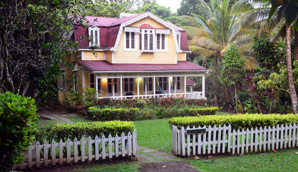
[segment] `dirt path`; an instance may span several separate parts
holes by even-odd
[[[141,161],[141,165],[138,169],[138,171],[143,172],[198,172],[198,170],[192,168],[190,163],[187,162],[180,158],[175,157],[177,156],[172,155],[152,149],[140,146],[138,146],[138,159],[140,163]]]

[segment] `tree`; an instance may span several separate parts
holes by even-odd
[[[249,55],[248,51],[252,44],[253,43],[252,32],[255,32],[254,26],[245,27],[242,23],[242,19],[248,16],[253,8],[251,4],[248,3],[248,1],[239,1],[233,4],[228,0],[210,0],[210,3],[206,3],[204,0],[200,0],[201,5],[203,8],[204,16],[197,15],[191,16],[183,16],[179,17],[185,22],[188,22],[190,25],[183,27],[187,32],[190,39],[190,50],[195,53],[202,57],[214,58],[214,78],[213,82],[218,82],[218,64],[222,59],[227,47],[232,43],[235,43],[236,46],[241,55],[240,57],[245,60],[245,65],[247,69],[253,69],[256,62],[254,58]],[[226,102],[230,102],[228,94],[228,90],[225,86],[225,94]],[[217,102],[217,88],[214,88],[215,92],[215,99]]]
[[[30,83],[50,79],[57,83],[60,67],[62,63],[62,57],[76,52],[77,44],[70,39],[70,37],[73,31],[72,24],[74,22],[83,23],[83,19],[84,15],[80,15],[76,7],[88,4],[88,0],[83,1],[75,0],[62,0],[64,1],[50,0],[41,1],[35,0],[18,0],[14,1],[1,1],[0,6],[0,65],[0,87],[6,91],[10,91],[17,94],[25,95]],[[55,73],[49,73],[49,68],[55,69]],[[36,77],[35,73],[40,73],[44,75]],[[72,17],[68,15],[72,13]]]
[[[241,58],[240,59],[241,55],[237,49],[232,43],[227,49],[224,55],[224,58],[221,65],[222,66],[220,74],[220,80],[222,84],[227,85],[233,85],[235,90],[235,101],[237,105],[237,84],[238,84],[242,81],[243,81],[244,74],[246,73],[246,69],[244,66],[245,60]],[[237,106],[235,106],[237,113]]]
[[[295,25],[295,29],[298,30],[298,24],[297,20],[298,12],[298,6],[297,1],[293,0],[267,0],[264,2],[270,2],[271,4],[271,8],[268,19],[270,19],[277,10],[278,16],[278,20],[282,19],[283,17],[286,21],[286,53],[287,69],[288,75],[289,91],[292,103],[294,113],[298,115],[298,110],[297,105],[298,107],[298,100],[293,79],[292,65],[291,56],[291,31],[292,25],[296,24]]]
[[[164,6],[159,5],[154,1],[155,2],[150,2],[144,3],[144,5],[140,8],[136,10],[135,9],[135,13],[151,12],[153,14],[159,17],[176,25],[181,26],[181,22],[177,15],[171,12],[170,8],[168,6],[168,8]]]

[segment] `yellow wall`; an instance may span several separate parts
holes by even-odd
[[[144,24],[148,24],[152,26],[154,28],[161,28],[165,29],[166,27],[152,19],[148,17],[146,18],[145,18],[141,20],[130,25],[129,27],[139,27]]]
[[[112,62],[112,52],[110,51],[106,51],[106,61],[110,62],[111,64]]]
[[[186,56],[186,53],[177,53],[177,61],[186,61],[186,57],[185,59]]]
[[[83,53],[84,59],[82,60],[104,60],[104,52],[89,51],[84,51]]]

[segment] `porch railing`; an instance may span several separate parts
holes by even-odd
[[[158,94],[152,95],[154,94],[146,95],[138,95],[120,96],[116,96],[100,97],[97,98],[101,99],[107,98],[114,99],[142,99],[159,98],[167,98],[171,97],[176,98],[196,99],[207,99],[203,96],[203,92],[188,92],[186,93],[174,93]]]

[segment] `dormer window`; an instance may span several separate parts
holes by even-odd
[[[97,27],[89,27],[89,42],[90,40],[89,45],[91,47],[100,47],[100,29]]]
[[[154,49],[154,40],[155,30],[153,29],[141,29],[139,46],[140,50],[147,51],[153,51]]]
[[[136,33],[134,32],[125,32],[125,50],[136,50]]]

